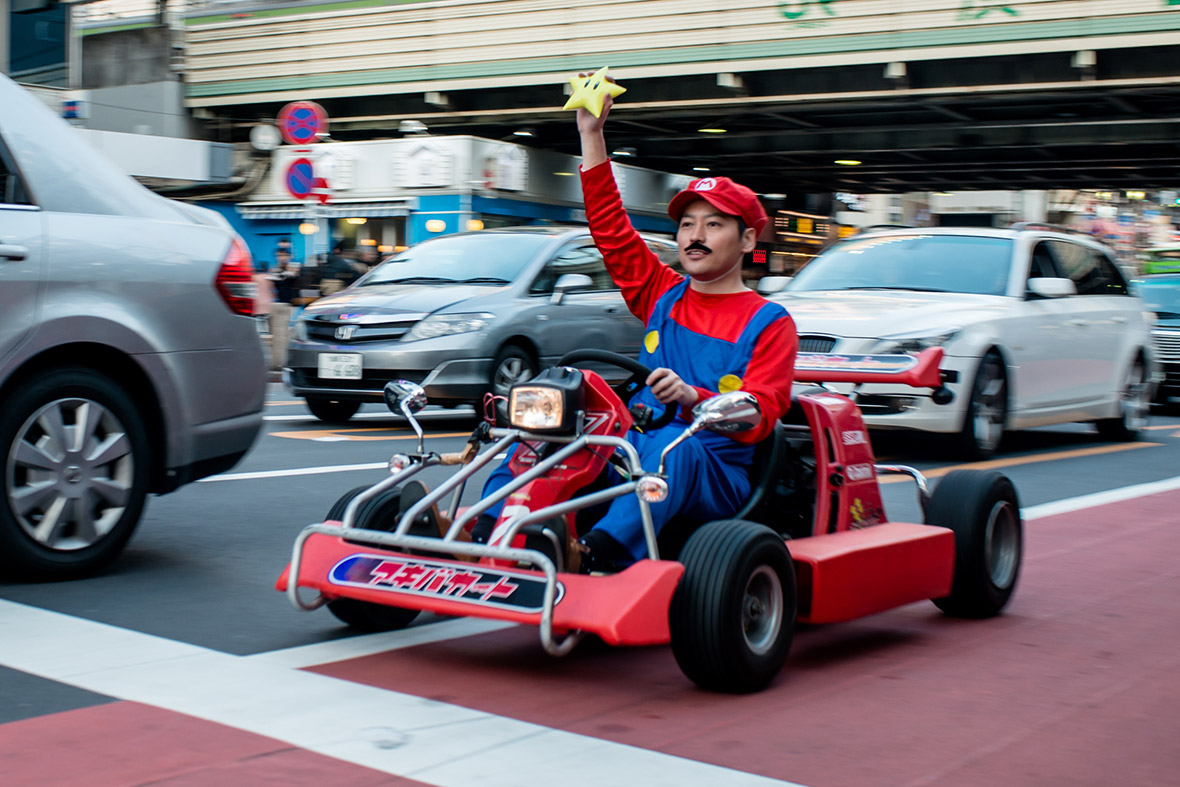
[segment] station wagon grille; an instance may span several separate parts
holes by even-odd
[[[1153,331],[1152,335],[1153,345],[1159,360],[1172,361],[1180,361],[1180,331],[1172,332]]]
[[[801,334],[799,337],[799,351],[808,353],[817,352],[831,352],[837,343],[837,339],[833,337],[829,336],[813,334]]]

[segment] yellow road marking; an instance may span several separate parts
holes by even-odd
[[[356,433],[389,432],[393,430],[387,428],[343,428],[333,429],[278,432],[270,432],[270,436],[296,439],[311,440],[328,437],[334,437],[349,441],[369,441],[417,439],[417,435],[407,430],[402,430],[397,434],[358,434]],[[426,438],[463,437],[469,436],[471,432],[453,432],[449,433],[429,433]]]
[[[954,470],[963,469],[993,469],[1065,459],[1107,454],[1154,446],[1160,446],[1164,444],[1150,442],[1138,442],[1054,452],[1050,453],[990,460],[972,463],[939,467],[921,471],[926,478],[941,477]],[[890,475],[879,478],[880,484],[911,482],[910,477]]]
[[[1180,424],[1166,424],[1164,425],[1159,425],[1147,426],[1143,428],[1146,430],[1161,430],[1176,429],[1180,429]]]
[[[304,400],[292,400],[288,401],[271,401],[266,403],[267,406],[292,405],[301,404],[305,404]]]

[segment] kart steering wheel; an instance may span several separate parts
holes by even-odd
[[[626,405],[638,391],[646,387],[646,380],[650,375],[652,370],[630,357],[609,351],[594,349],[579,349],[568,352],[558,360],[557,366],[574,366],[581,361],[592,361],[612,365],[632,373],[627,379],[611,388]],[[650,422],[645,428],[649,430],[661,428],[671,422],[677,414],[678,404],[667,405],[662,414]]]

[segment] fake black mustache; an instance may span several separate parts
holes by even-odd
[[[698,250],[711,255],[711,249],[699,241],[695,241],[685,248],[685,252]]]

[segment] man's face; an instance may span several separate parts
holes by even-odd
[[[751,227],[741,232],[738,218],[722,212],[703,199],[698,199],[689,204],[680,219],[677,235],[680,262],[692,279],[704,283],[710,282],[722,276],[741,264],[742,256],[753,249],[755,244],[755,232]]]

